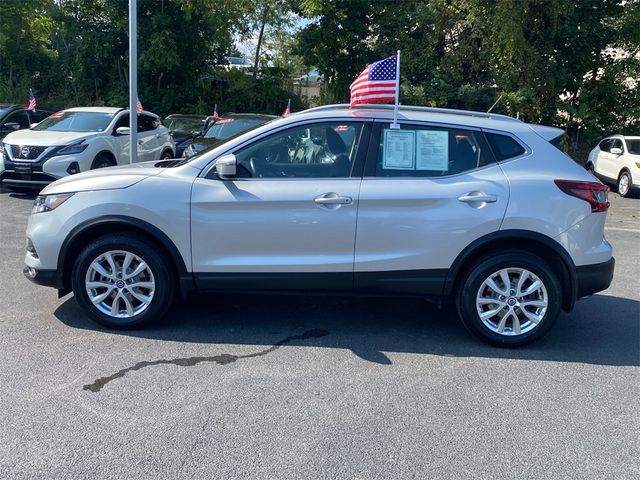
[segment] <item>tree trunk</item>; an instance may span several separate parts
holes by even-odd
[[[261,25],[260,31],[257,44],[255,57],[254,64],[254,77],[257,77],[259,58],[262,40],[263,40],[264,31],[266,23],[269,10],[269,6],[267,4],[264,8]]]
[[[159,94],[161,86],[161,81],[164,75],[164,72],[161,72],[158,76],[157,80],[156,89],[156,93]]]

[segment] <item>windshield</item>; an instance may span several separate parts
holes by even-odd
[[[640,155],[640,139],[636,139],[632,140],[628,139],[626,141],[627,145],[627,149],[630,154],[639,155]]]
[[[220,140],[207,148],[185,159],[187,164],[188,163],[198,158],[199,158],[206,153],[211,150],[217,148],[226,143],[245,133],[266,123],[268,123],[264,120],[261,120],[260,122],[250,127],[245,130],[240,131],[230,136]],[[217,125],[213,125],[211,128],[215,127]]]
[[[176,132],[190,133],[196,131],[200,132],[203,128],[205,123],[205,118],[203,117],[202,119],[194,118],[165,118],[164,125],[170,130]]]
[[[107,128],[113,119],[114,113],[90,112],[62,111],[53,114],[38,124],[33,130],[41,131],[45,130],[50,131],[75,132],[102,132]]]
[[[255,118],[222,118],[214,123],[206,132],[204,136],[206,138],[210,138],[225,139],[256,127],[267,122],[263,119]]]

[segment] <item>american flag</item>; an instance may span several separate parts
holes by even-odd
[[[284,117],[290,114],[290,99],[288,99],[288,101],[287,105],[285,109],[282,113],[281,116]]]
[[[29,100],[27,108],[27,110],[31,111],[35,111],[36,110],[37,102],[35,97],[31,88],[29,90]]]
[[[211,117],[214,121],[219,119],[218,108],[217,109],[217,104],[215,104],[213,112]]]
[[[143,107],[138,97],[136,105],[136,111],[139,115],[143,110]]]
[[[395,102],[398,91],[397,64],[398,59],[395,55],[385,59],[375,62],[367,66],[364,70],[353,82],[350,86],[350,107],[360,104],[375,103]]]

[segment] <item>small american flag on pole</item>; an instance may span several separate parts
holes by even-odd
[[[375,103],[397,103],[397,96],[399,88],[399,77],[398,73],[399,60],[399,56],[394,55],[385,59],[375,62],[367,66],[364,70],[353,82],[350,86],[350,107],[360,104]]]
[[[284,110],[281,115],[283,117],[284,117],[290,114],[290,108],[291,104],[290,99],[289,97],[286,108]]]
[[[27,108],[28,111],[34,111],[36,110],[37,102],[35,97],[31,88],[29,90],[29,100]]]
[[[138,97],[136,105],[136,111],[139,115],[143,110],[143,107]]]

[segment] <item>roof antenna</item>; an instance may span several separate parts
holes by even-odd
[[[488,113],[490,113],[493,108],[498,104],[503,96],[503,94],[501,94],[499,98],[496,101],[489,109],[487,112]]]

